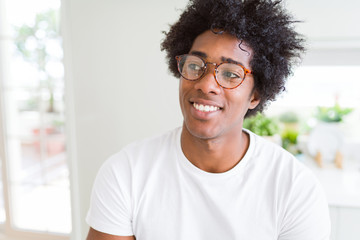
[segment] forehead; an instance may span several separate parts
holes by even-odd
[[[205,53],[208,61],[212,61],[217,62],[224,58],[230,58],[235,60],[241,62],[248,67],[253,53],[252,49],[244,42],[229,34],[225,33],[218,34],[208,30],[196,37],[191,48],[190,53],[193,51],[196,51]]]

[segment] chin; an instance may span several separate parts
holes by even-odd
[[[185,130],[192,136],[199,139],[206,140],[214,139],[221,135],[222,134],[218,132],[217,129],[212,128],[198,127],[191,127],[184,124]]]

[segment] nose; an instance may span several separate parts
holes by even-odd
[[[207,94],[211,93],[214,94],[220,94],[221,90],[221,86],[219,86],[215,78],[215,66],[210,66],[214,64],[209,63],[205,73],[204,74],[200,79],[196,81],[195,86],[194,84],[195,89],[200,90],[204,93]]]

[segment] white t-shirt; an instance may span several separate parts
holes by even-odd
[[[106,161],[101,168],[94,183],[91,200],[91,204],[86,220],[91,227],[99,231],[113,235],[126,236],[135,235],[137,240],[228,240],[232,239],[257,240],[328,240],[330,233],[330,222],[327,202],[323,191],[315,177],[298,160],[278,146],[248,131],[250,138],[250,145],[243,159],[232,169],[223,173],[208,173],[194,166],[183,154],[180,144],[181,127],[164,135],[130,144]]]

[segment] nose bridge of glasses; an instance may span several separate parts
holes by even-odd
[[[204,60],[204,64],[203,73],[199,79],[198,77],[198,80],[196,84],[196,88],[202,89],[202,91],[207,92],[216,92],[220,91],[217,89],[221,86],[218,82],[216,78],[216,72],[218,66],[220,66],[216,63],[210,62],[205,62]],[[214,66],[214,70],[210,70],[209,65],[213,65]]]
[[[206,69],[208,66],[209,65],[213,65],[214,67],[214,71],[211,73],[213,73],[215,78],[216,78],[216,72],[218,66],[220,66],[216,63],[212,62],[206,62],[205,65],[205,73],[203,74],[206,74]]]
[[[210,64],[211,65],[213,65],[216,69],[218,65],[219,64],[212,62],[206,62],[205,64],[206,66]]]
[[[205,67],[204,72],[201,78],[200,79],[201,82],[207,82],[206,84],[207,86],[210,82],[211,83],[210,85],[215,84],[216,86],[220,86],[219,85],[216,74],[217,74],[217,68],[219,65],[219,64],[212,62],[205,62]],[[207,69],[209,65],[213,65],[214,67],[214,69],[213,70]],[[209,83],[209,80],[209,73],[211,79]]]

